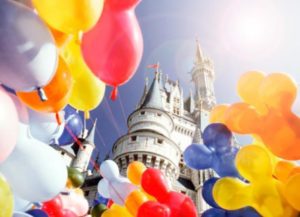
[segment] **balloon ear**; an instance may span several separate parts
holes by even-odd
[[[213,190],[214,184],[220,179],[218,178],[213,177],[205,181],[204,186],[203,184],[202,196],[207,204],[211,206],[212,207],[216,208],[220,208],[216,202],[215,201],[213,197]]]
[[[183,154],[184,160],[188,167],[199,170],[202,169],[207,169],[212,167],[213,163],[213,153],[207,146],[200,144],[192,144],[185,150]]]
[[[120,174],[119,173],[119,169],[117,165],[114,161],[110,160],[107,160],[103,162],[100,167],[100,172],[103,177],[109,181],[111,181],[118,178]]]
[[[219,123],[214,123],[209,125],[205,128],[205,129],[203,133],[203,139],[204,143],[206,146],[215,148],[216,150],[225,147],[229,147],[231,146],[232,134],[228,128],[227,129],[226,125]]]
[[[243,208],[251,204],[251,195],[252,195],[250,191],[252,190],[249,185],[243,182],[238,179],[226,177],[221,179],[216,182],[213,188],[213,197],[219,206],[223,208],[224,209],[231,210],[235,210]]]
[[[169,192],[169,188],[167,182],[167,181],[161,171],[157,169],[152,168],[148,168],[143,174],[142,176],[142,180],[141,184],[144,190],[149,194],[153,196],[158,199],[164,196]]]

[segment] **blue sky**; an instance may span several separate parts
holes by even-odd
[[[244,72],[255,69],[267,72],[286,72],[292,75],[296,81],[300,83],[300,1],[294,0],[279,1],[275,0],[253,0],[249,1],[225,0],[142,0],[136,11],[142,29],[144,40],[144,52],[142,61],[136,75],[126,84],[121,87],[119,100],[115,102],[110,102],[109,95],[111,88],[107,88],[106,98],[98,108],[92,112],[92,118],[98,117],[98,128],[96,138],[97,149],[102,157],[110,150],[113,144],[120,135],[126,134],[127,128],[125,119],[135,108],[143,91],[145,76],[152,76],[152,71],[145,68],[149,64],[153,64],[159,61],[163,72],[169,75],[170,79],[179,79],[187,94],[191,86],[189,72],[191,70],[195,52],[195,37],[199,38],[204,53],[214,61],[216,74],[215,89],[218,103],[231,103],[238,100],[235,88],[239,76]],[[300,99],[293,108],[295,112],[300,113]]]

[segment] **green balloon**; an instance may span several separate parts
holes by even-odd
[[[74,188],[78,188],[82,186],[83,185],[85,180],[83,174],[81,172],[74,168],[70,167],[68,167],[68,177],[72,184]]]
[[[92,212],[91,213],[92,217],[101,217],[102,214],[108,209],[106,205],[103,204],[99,204],[97,205],[92,208]]]

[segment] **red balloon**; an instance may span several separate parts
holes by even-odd
[[[138,212],[137,217],[170,217],[171,213],[171,212],[168,206],[164,205],[154,201],[150,201],[143,203],[143,205],[139,208]]]
[[[84,58],[87,64],[95,74],[97,76],[105,83],[114,87],[111,97],[113,100],[116,99],[117,91],[117,86],[121,85],[128,81],[133,76],[136,71],[141,59],[143,51],[143,43],[142,34],[134,10],[136,6],[141,0],[106,0],[105,3],[102,15],[95,27],[90,31],[83,35],[82,44],[82,49]]]
[[[149,194],[155,197],[161,205],[165,205],[171,210],[170,217],[197,217],[197,210],[192,200],[187,196],[181,193],[170,191],[169,190],[166,179],[160,170],[152,168],[148,168],[142,175],[142,186],[145,191]]]
[[[58,196],[53,199],[49,201],[43,203],[42,210],[46,212],[47,213],[49,217],[56,217],[60,216],[60,214],[62,207],[62,201],[60,197],[61,196]]]
[[[109,208],[114,204],[113,200],[109,199],[107,205],[108,209]]]

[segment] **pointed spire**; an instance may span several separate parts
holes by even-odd
[[[197,37],[196,40],[196,52],[195,63],[199,63],[203,62],[204,58],[204,56],[201,48],[200,43]]]
[[[151,85],[143,103],[141,106],[142,107],[147,107],[152,108],[163,109],[161,96],[160,89],[160,85],[158,79],[159,81],[159,74],[157,71],[155,74],[155,77]]]
[[[95,119],[94,123],[90,130],[89,131],[89,132],[86,138],[85,137],[85,141],[86,141],[90,144],[95,144],[95,133],[96,129],[97,119]]]
[[[201,131],[199,127],[200,126],[196,126],[196,127],[192,143],[195,144],[200,144],[201,142]]]

